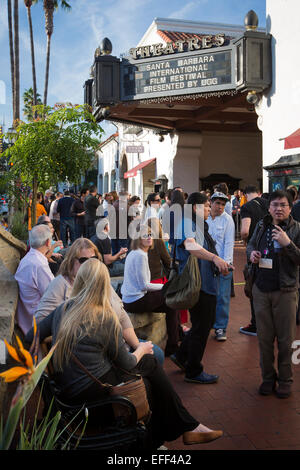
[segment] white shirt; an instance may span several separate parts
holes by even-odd
[[[131,303],[145,296],[148,291],[162,290],[163,284],[151,284],[151,277],[148,260],[148,253],[140,249],[136,250],[132,250],[128,255],[125,262],[124,279],[121,289],[123,303]]]
[[[25,334],[30,330],[33,325],[33,316],[40,300],[47,288],[49,284],[54,278],[49,266],[47,258],[38,250],[31,248],[30,250],[20,262],[15,275],[15,278],[18,283],[19,289],[19,295],[17,311],[17,322]]]
[[[216,248],[219,256],[228,263],[233,263],[233,254],[235,235],[235,228],[233,220],[231,216],[229,216],[224,210],[223,215],[217,216],[213,219],[210,215],[207,221],[209,228],[209,233],[212,237],[216,244]]]

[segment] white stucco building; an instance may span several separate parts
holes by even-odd
[[[207,188],[220,181],[228,181],[231,191],[253,183],[266,193],[276,187],[284,187],[290,184],[300,185],[300,140],[291,148],[284,150],[285,138],[300,128],[299,110],[300,100],[300,56],[298,49],[300,34],[298,19],[300,12],[300,0],[266,0],[266,30],[257,28],[258,32],[271,33],[272,77],[271,86],[259,96],[256,105],[246,102],[246,94],[232,90],[224,93],[194,94],[170,97],[127,102],[124,108],[112,108],[111,120],[117,127],[117,133],[102,144],[99,154],[99,192],[105,192],[115,189],[127,189],[132,195],[137,194],[144,200],[149,192],[166,188],[155,184],[157,180],[166,181],[167,187],[182,186],[187,193]],[[244,26],[195,22],[156,18],[149,27],[136,47],[158,44],[165,46],[177,40],[222,33],[229,41],[242,36],[245,31]],[[269,182],[268,172],[262,168],[275,164],[283,156],[291,156],[288,161],[293,160],[293,168],[285,167],[275,171],[279,180]],[[298,159],[299,169],[295,170]]]

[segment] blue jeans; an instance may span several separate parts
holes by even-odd
[[[120,260],[121,261],[117,260],[118,261],[113,262],[111,266],[110,268],[109,266],[109,273],[111,277],[114,277],[123,276],[124,274],[125,263]]]
[[[60,221],[60,233],[61,239],[65,249],[68,245],[68,231],[69,229],[70,240],[72,244],[75,240],[76,239],[75,230],[75,224],[74,219],[73,217],[67,218],[61,218]]]
[[[222,329],[226,330],[228,324],[229,318],[230,301],[231,297],[231,293],[232,271],[228,275],[224,276],[220,274],[219,279],[219,292],[217,296],[216,313],[216,321],[215,319],[214,329]]]

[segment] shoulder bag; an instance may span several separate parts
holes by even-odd
[[[175,261],[176,251],[176,247],[174,244],[174,253],[170,269],[170,273],[168,281],[164,286],[162,290],[165,300],[167,306],[175,310],[190,309],[198,302],[201,286],[201,277],[197,257],[191,254],[188,259],[186,264],[181,274],[178,273]]]
[[[87,370],[75,355],[72,353],[72,358],[83,371],[95,382],[99,384],[101,388],[106,388],[110,396],[118,397],[119,396],[127,398],[135,407],[137,415],[137,420],[146,424],[149,421],[151,414],[145,386],[142,376],[137,374],[132,374],[135,377],[131,380],[114,386],[110,384],[103,383]],[[125,407],[120,404],[114,404],[112,405],[115,417],[127,417],[128,411]],[[126,370],[126,374],[131,374],[127,370]]]

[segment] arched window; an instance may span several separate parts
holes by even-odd
[[[104,193],[108,193],[109,191],[109,176],[107,172],[106,172],[104,176]]]
[[[117,171],[113,170],[111,172],[111,191],[115,191],[116,189],[116,172]]]
[[[101,194],[103,194],[103,176],[102,174],[98,176],[98,192]]]

